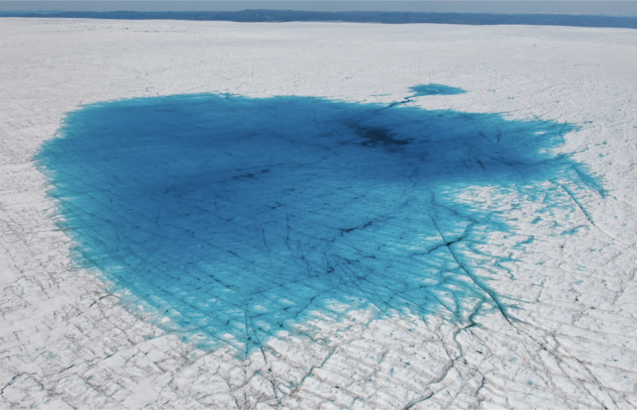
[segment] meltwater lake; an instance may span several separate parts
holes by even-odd
[[[553,151],[577,125],[542,120],[512,121],[497,113],[474,113],[417,109],[410,102],[443,94],[462,94],[463,90],[437,85],[414,86],[412,97],[387,105],[345,102],[298,96],[251,98],[225,94],[181,95],[132,99],[87,105],[68,115],[58,137],[44,144],[36,159],[54,186],[48,193],[58,201],[58,221],[74,241],[78,263],[100,270],[113,287],[158,310],[157,324],[205,347],[232,345],[243,356],[282,331],[312,333],[311,321],[343,318],[359,308],[371,311],[379,318],[400,315],[440,315],[450,321],[469,323],[476,314],[495,312],[513,320],[510,300],[489,287],[489,270],[497,259],[482,250],[492,232],[509,230],[504,217],[484,203],[466,201],[467,192],[484,186],[491,190],[495,203],[513,192],[529,201],[541,201],[558,206],[576,206],[559,186],[547,191],[550,181],[566,179],[579,186],[598,187],[580,164]]]

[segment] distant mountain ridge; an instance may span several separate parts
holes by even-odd
[[[637,17],[622,17],[602,15],[542,14],[502,14],[480,13],[444,13],[422,12],[385,12],[363,11],[333,12],[257,9],[255,10],[231,11],[156,12],[119,11],[107,12],[60,12],[30,13],[0,12],[0,17],[57,18],[78,18],[144,20],[154,19],[165,20],[225,21],[242,22],[270,22],[274,23],[289,22],[343,22],[397,24],[432,23],[437,24],[486,25],[538,25],[617,28],[637,28]]]
[[[58,9],[54,10],[34,10],[30,11],[24,10],[2,11],[0,11],[0,17],[20,17],[26,14],[44,14],[59,13],[63,13],[66,11],[62,10],[56,10]]]

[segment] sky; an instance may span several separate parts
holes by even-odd
[[[312,0],[301,1],[241,0],[219,1],[192,1],[188,0],[166,1],[145,0],[135,1],[102,0],[72,1],[47,0],[39,1],[28,1],[24,0],[0,1],[0,11],[27,11],[50,10],[79,11],[116,11],[121,10],[144,11],[236,11],[250,9],[271,9],[329,11],[400,11],[443,12],[492,13],[556,13],[637,15],[637,1],[598,1],[592,0],[542,1],[538,0],[524,1],[482,1],[478,0],[460,1],[449,0],[435,1],[405,1],[399,0],[381,1],[368,1],[362,0],[352,1]]]

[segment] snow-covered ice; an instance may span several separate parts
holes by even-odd
[[[1,28],[0,202],[1,206],[0,408],[91,408],[420,409],[433,408],[637,408],[635,268],[637,176],[632,170],[637,153],[636,83],[637,31],[614,29],[310,23],[266,24],[191,22],[5,19]]]

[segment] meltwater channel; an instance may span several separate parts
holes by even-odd
[[[116,289],[125,290],[172,321],[157,324],[205,347],[230,345],[245,355],[281,331],[312,332],[310,322],[319,316],[338,319],[356,309],[369,309],[379,318],[395,315],[442,315],[447,321],[468,322],[477,312],[510,315],[507,296],[494,293],[481,266],[490,258],[479,250],[491,232],[510,230],[500,215],[457,199],[469,187],[492,187],[495,196],[501,190],[518,191],[531,201],[540,196],[546,181],[565,177],[579,184],[596,185],[579,163],[552,152],[576,126],[544,120],[512,121],[499,114],[425,110],[410,105],[415,98],[436,98],[435,94],[460,94],[463,90],[437,85],[413,86],[415,94],[401,102],[385,105],[345,102],[298,96],[251,98],[225,94],[202,94],[130,99],[88,105],[68,114],[58,137],[45,143],[36,159],[54,186],[49,192],[58,202],[59,222],[75,242],[78,262],[100,270]]]

